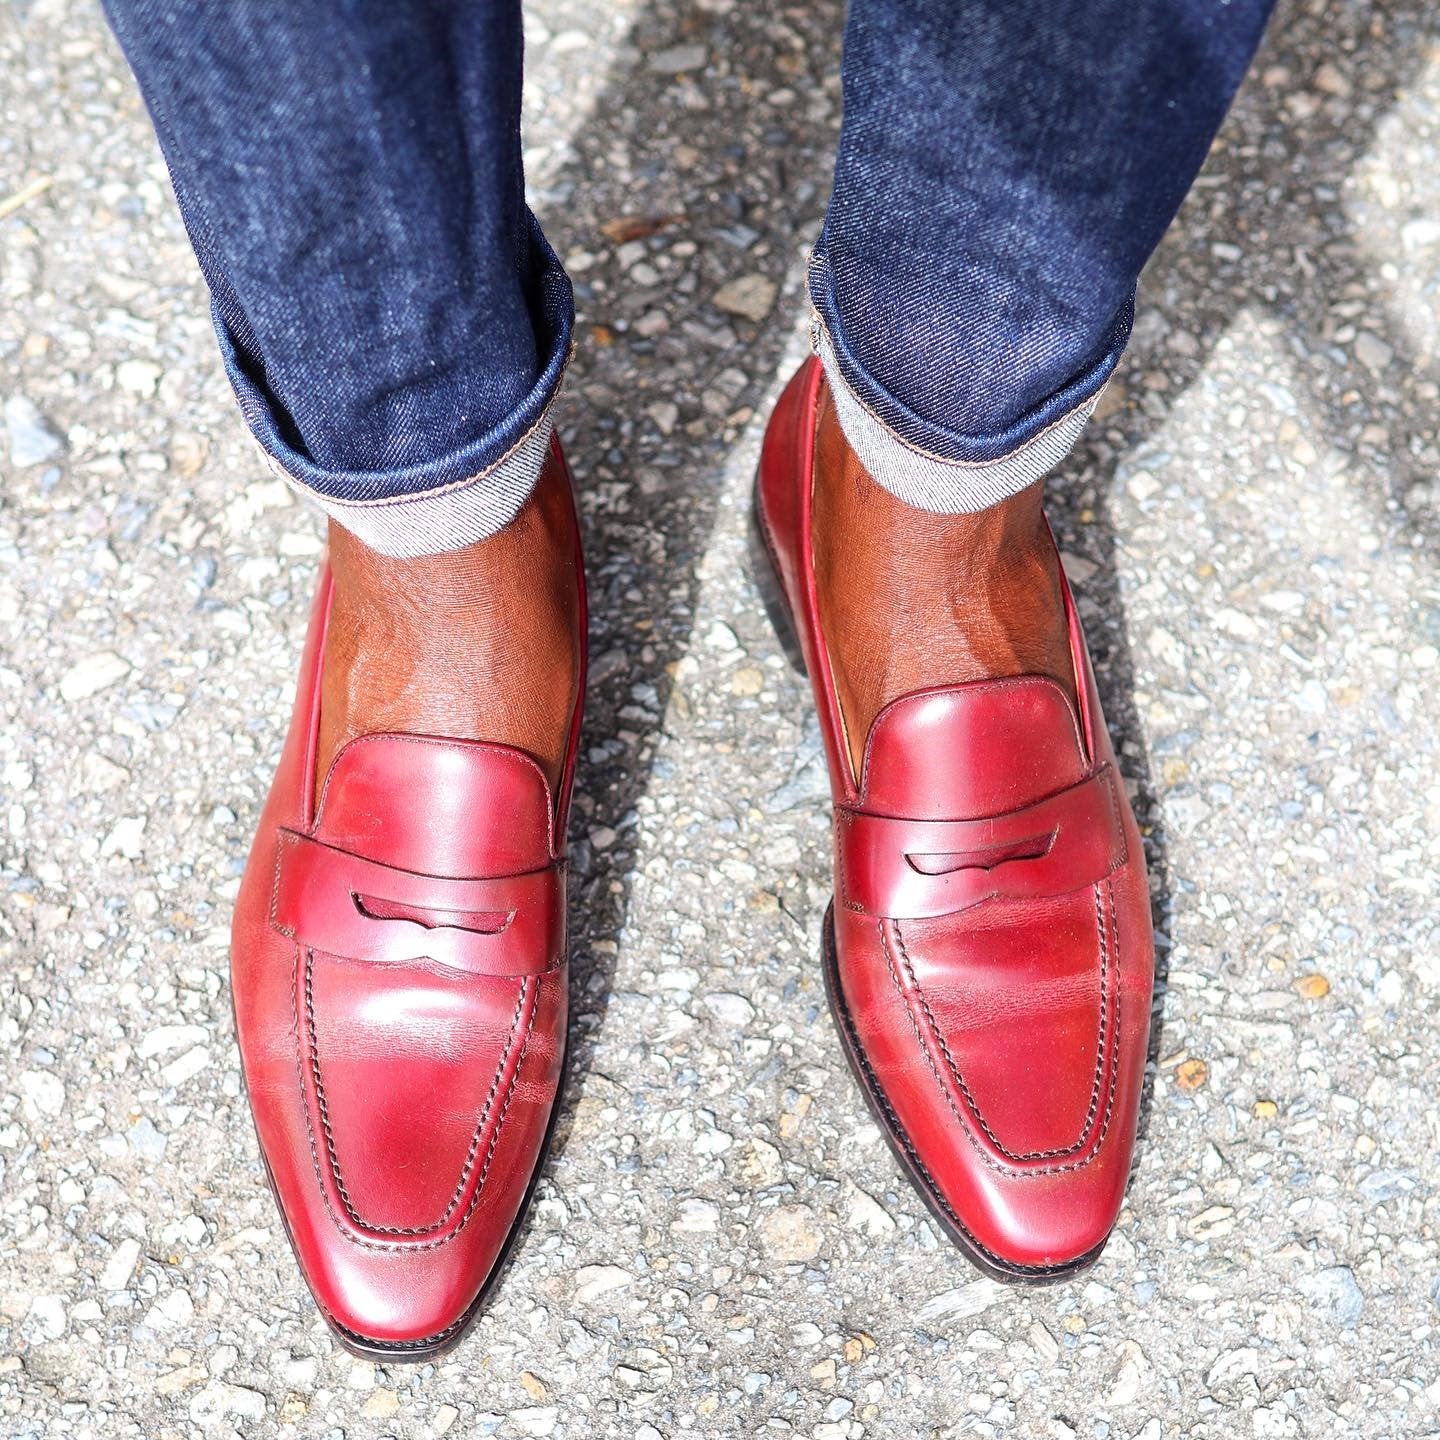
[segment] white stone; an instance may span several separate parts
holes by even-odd
[[[754,1016],[754,1008],[746,998],[738,994],[725,992],[705,996],[703,1000],[704,1005],[721,1024],[738,1029],[747,1024]]]
[[[213,1381],[192,1398],[188,1412],[191,1419],[202,1425],[212,1425],[229,1416],[251,1420],[264,1419],[266,1408],[265,1397],[258,1391],[220,1381]]]
[[[11,464],[17,468],[25,468],[40,464],[58,455],[62,448],[62,441],[49,427],[37,407],[26,396],[14,395],[7,399],[4,406],[4,419],[8,434]]]
[[[896,1222],[886,1209],[864,1190],[852,1184],[847,1184],[843,1191],[846,1220],[849,1227],[874,1237],[879,1237],[893,1233],[897,1227]]]
[[[102,1291],[113,1293],[124,1290],[128,1284],[141,1252],[141,1245],[136,1239],[125,1239],[118,1244],[107,1261],[99,1279],[99,1286]]]
[[[137,360],[129,360],[120,363],[116,368],[116,383],[123,389],[142,398],[152,397],[155,393],[162,373],[160,367],[152,362]]]
[[[33,1296],[29,1307],[27,1319],[29,1324],[39,1338],[46,1340],[58,1340],[65,1332],[67,1324],[62,1296],[51,1294]]]
[[[130,664],[112,651],[102,651],[83,658],[75,663],[62,677],[59,684],[60,697],[67,703],[86,698],[102,691],[121,680],[130,670]]]
[[[148,818],[142,815],[121,818],[114,824],[101,846],[101,857],[118,855],[126,859],[137,859],[142,854],[144,833]]]
[[[152,1329],[165,1330],[183,1327],[191,1322],[194,1312],[193,1301],[186,1290],[173,1290],[152,1306],[144,1322]]]
[[[777,284],[762,274],[751,274],[736,279],[721,287],[712,298],[716,308],[727,314],[733,314],[758,324],[766,319],[773,308],[778,292]]]
[[[628,1287],[633,1283],[634,1277],[630,1272],[613,1265],[592,1265],[582,1267],[577,1274],[576,1298],[582,1303],[590,1303],[603,1295]]]
[[[138,1048],[139,1057],[146,1059],[188,1046],[193,1046],[208,1039],[208,1033],[204,1027],[191,1024],[159,1026],[146,1034]]]
[[[43,1116],[52,1117],[60,1113],[65,1103],[65,1087],[59,1078],[49,1071],[31,1070],[20,1075],[20,1086],[22,1094],[34,1110]]]
[[[209,1065],[211,1057],[208,1048],[204,1046],[197,1046],[162,1069],[161,1076],[167,1086],[178,1087],[202,1071]]]
[[[680,1233],[714,1233],[718,1227],[719,1210],[713,1203],[694,1198],[681,1202],[677,1219],[670,1226],[671,1230]]]

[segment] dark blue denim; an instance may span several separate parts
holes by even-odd
[[[519,0],[220,0],[103,0],[154,120],[192,243],[212,293],[217,333],[245,417],[262,444],[291,475],[325,495],[365,500],[452,484],[491,466],[536,422],[552,396],[570,351],[573,304],[569,281],[524,203],[519,124],[522,46]]]
[[[844,114],[831,203],[811,265],[811,295],[845,379],[875,414],[909,444],[949,460],[982,461],[1007,455],[1102,387],[1129,339],[1137,277],[1190,188],[1262,35],[1274,0],[852,0],[844,42]]]
[[[251,429],[287,472],[325,497],[365,501],[451,486],[497,462],[543,415],[568,357],[574,308],[568,279],[524,204],[519,131],[522,44],[518,0],[222,0],[103,0],[156,123],[185,221],[210,288],[225,360]],[[1100,388],[1128,339],[1136,279],[1196,174],[1265,25],[1270,0],[852,0],[843,53],[845,113],[830,207],[811,267],[811,295],[850,387],[904,442],[949,460],[1003,457]]]

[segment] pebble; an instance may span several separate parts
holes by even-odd
[[[98,1280],[101,1291],[116,1292],[124,1290],[129,1283],[141,1252],[140,1242],[133,1239],[125,1239],[118,1244],[107,1261]]]
[[[657,74],[674,75],[702,69],[707,62],[707,50],[702,44],[684,44],[652,53],[648,61],[649,68]]]
[[[161,1069],[161,1078],[166,1086],[179,1087],[200,1073],[210,1064],[211,1058],[208,1047],[198,1045]]]
[[[361,1412],[367,1419],[378,1420],[387,1420],[396,1415],[400,1408],[399,1399],[395,1391],[385,1388],[377,1388],[369,1397],[361,1408]]]
[[[802,1263],[816,1258],[825,1242],[825,1236],[808,1207],[797,1205],[784,1205],[766,1213],[759,1223],[758,1237],[770,1260],[778,1264]]]
[[[1350,1266],[1333,1266],[1301,1279],[1297,1288],[1314,1302],[1329,1320],[1344,1329],[1353,1329],[1359,1322],[1365,1307],[1365,1297]]]
[[[677,1217],[671,1224],[671,1230],[683,1234],[704,1234],[713,1233],[718,1229],[719,1211],[715,1205],[707,1201],[691,1198],[681,1203]]]
[[[890,1235],[897,1229],[897,1222],[888,1209],[859,1187],[849,1183],[845,1188],[844,1199],[846,1222],[850,1228],[875,1237]]]
[[[256,1390],[219,1381],[212,1381],[193,1397],[188,1408],[189,1418],[206,1427],[229,1417],[254,1421],[263,1419],[266,1412],[265,1396]]]
[[[168,1330],[184,1327],[193,1319],[194,1305],[189,1292],[184,1289],[175,1289],[163,1296],[150,1310],[145,1318],[145,1324],[153,1329]]]
[[[589,1304],[602,1296],[630,1286],[635,1277],[628,1271],[612,1265],[589,1265],[581,1268],[577,1274],[576,1299],[582,1303]]]
[[[140,398],[149,398],[154,396],[162,373],[160,367],[150,362],[137,360],[127,360],[116,367],[116,383],[124,390]]]
[[[57,1340],[65,1333],[67,1326],[63,1297],[52,1294],[42,1294],[34,1297],[30,1302],[27,1319],[28,1326],[40,1341]]]
[[[714,295],[713,302],[720,311],[738,316],[758,324],[767,318],[774,306],[778,293],[778,285],[766,276],[759,274],[750,274],[738,278],[722,286]]]
[[[112,651],[99,651],[74,663],[61,678],[59,688],[61,699],[69,703],[95,695],[117,683],[129,673],[131,667],[128,662]]]
[[[49,1071],[30,1070],[21,1074],[19,1080],[21,1093],[30,1106],[42,1117],[56,1117],[64,1110],[66,1098],[65,1086],[58,1076]]]
[[[142,1059],[148,1059],[185,1047],[193,1046],[207,1039],[208,1033],[204,1026],[190,1024],[160,1026],[148,1031],[138,1046],[137,1052]]]
[[[6,399],[3,411],[9,444],[10,463],[18,469],[33,467],[55,458],[63,450],[63,442],[49,427],[37,407],[27,398],[21,395],[13,395]]]
[[[722,992],[705,996],[703,1000],[704,1005],[721,1025],[733,1029],[742,1029],[754,1018],[755,1012],[753,1005],[743,996],[735,993]]]
[[[1359,362],[1372,372],[1379,373],[1389,366],[1394,356],[1393,347],[1369,331],[1362,331],[1356,337],[1354,344],[1355,355]]]

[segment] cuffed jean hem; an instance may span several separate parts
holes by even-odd
[[[376,552],[396,558],[410,558],[458,549],[493,535],[515,518],[533,492],[546,459],[554,429],[552,413],[572,351],[573,293],[562,266],[532,220],[532,234],[541,271],[536,285],[537,337],[548,352],[543,370],[519,405],[483,436],[430,462],[378,471],[334,471],[317,465],[286,438],[277,408],[266,389],[254,378],[217,311],[215,324],[225,365],[245,420],[270,470]]]
[[[814,316],[811,341],[824,369],[841,429],[862,465],[877,483],[903,502],[933,513],[976,513],[1001,502],[1042,478],[1069,453],[1083,431],[1119,359],[1128,338],[1133,312],[1133,299],[1114,323],[1103,355],[1081,375],[1002,432],[987,437],[947,430],[920,416],[889,393],[863,368],[838,331],[823,263],[812,259],[810,279]]]

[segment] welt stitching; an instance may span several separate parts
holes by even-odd
[[[1114,1037],[1112,1053],[1118,1054],[1120,1040],[1122,980],[1120,960],[1121,949],[1115,901],[1113,880],[1108,878],[1105,882],[1109,905],[1111,929],[1111,941],[1115,958],[1115,988],[1114,1011],[1112,1024]],[[1118,1085],[1117,1076],[1119,1067],[1117,1058],[1112,1065],[1105,1112],[1101,1133],[1102,1140],[1109,1127],[1113,1112]]]
[[[522,982],[506,1045],[480,1114],[457,1185],[441,1217],[433,1224],[422,1227],[375,1226],[365,1221],[355,1208],[344,1181],[335,1145],[321,1073],[314,1017],[313,988],[313,948],[307,951],[305,987],[310,1062],[332,1175],[348,1215],[356,1225],[376,1233],[417,1236],[435,1232],[447,1223],[459,1202],[472,1169],[478,1149],[514,1039],[527,993],[528,977]]]
[[[301,1108],[305,1118],[307,1134],[315,1177],[325,1207],[342,1238],[357,1247],[396,1253],[416,1253],[437,1248],[454,1240],[468,1221],[480,1197],[481,1187],[477,1185],[464,1216],[449,1234],[421,1244],[405,1244],[382,1242],[355,1236],[347,1229],[334,1209],[323,1181],[318,1150],[306,1095],[299,1040],[299,1010],[298,977],[300,958],[297,946],[295,983],[292,988],[296,1025],[296,1066]],[[501,1063],[501,1072],[514,1042],[513,1032]],[[533,1020],[533,1010],[526,1028],[527,1043]],[[528,979],[522,982],[522,995],[528,983]]]
[[[997,1150],[1009,1160],[1018,1162],[1069,1157],[1079,1152],[1085,1145],[1097,1114],[1107,1046],[1107,983],[1108,955],[1103,934],[1103,916],[1099,914],[1097,893],[1097,921],[1101,929],[1100,1015],[1097,1039],[1097,1054],[1090,1098],[1085,1120],[1077,1140],[1068,1147],[1021,1153],[1012,1151],[1001,1142],[984,1116],[957,1063],[924,992],[918,984],[898,920],[894,923],[897,944],[908,978],[928,1022],[929,1028],[972,1115]]]

